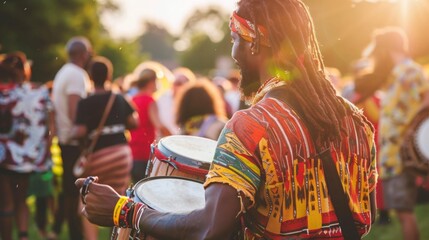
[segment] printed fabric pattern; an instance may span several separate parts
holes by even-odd
[[[206,187],[213,183],[224,183],[233,187],[240,193],[248,198],[252,204],[243,215],[244,224],[243,228],[245,239],[342,239],[340,228],[328,194],[321,161],[315,157],[316,153],[308,131],[302,121],[288,105],[276,99],[266,98],[261,101],[251,108],[236,113],[228,123],[219,137],[218,144],[212,165],[204,185]],[[349,136],[334,144],[337,153],[333,156],[341,180],[351,201],[350,204],[355,222],[359,223],[359,232],[362,236],[368,232],[371,224],[370,201],[369,195],[375,188],[377,173],[373,134],[369,126],[356,124],[352,117],[346,117],[342,124]]]
[[[26,173],[34,171],[45,171],[51,166],[51,162],[48,141],[48,113],[54,109],[50,100],[48,90],[44,87],[36,88],[32,88],[31,84],[26,83],[9,90],[0,91],[0,107],[2,124],[0,135],[0,167],[13,171],[21,173]]]
[[[394,69],[390,78],[391,83],[386,91],[381,103],[379,142],[380,146],[379,154],[380,162],[380,177],[385,179],[402,174],[402,162],[400,156],[400,149],[407,127],[411,122],[413,118],[417,113],[421,106],[423,93],[429,90],[429,83],[421,67],[410,59],[407,60],[397,65]]]

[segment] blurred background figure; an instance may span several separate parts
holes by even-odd
[[[32,172],[45,172],[52,166],[49,149],[54,131],[53,124],[53,110],[48,91],[45,87],[37,87],[30,84],[31,68],[23,52],[15,52],[7,55],[0,63],[0,117],[1,121],[0,128],[0,191],[3,195],[0,199],[0,235],[2,240],[17,239],[12,237],[13,221],[15,219],[19,240],[28,240],[28,233],[29,211],[26,201],[29,183],[29,177]]]
[[[415,183],[415,175],[403,169],[402,160],[400,156],[400,148],[410,132],[406,131],[414,116],[424,107],[429,105],[429,82],[420,65],[413,61],[409,55],[408,39],[402,28],[392,27],[385,28],[376,30],[373,34],[372,42],[366,50],[366,55],[372,59],[374,64],[372,72],[367,75],[369,83],[383,90],[384,94],[381,100],[381,107],[379,127],[379,160],[380,176],[383,182],[383,189],[386,208],[394,210],[399,219],[402,228],[403,238],[413,240],[419,239],[419,231],[414,210],[416,203],[417,187]]]
[[[212,82],[218,89],[222,98],[223,102],[224,102],[225,110],[226,117],[229,119],[232,117],[233,113],[232,107],[231,106],[227,100],[226,98],[226,94],[231,90],[231,82],[227,79],[223,77],[219,76],[215,76],[212,80]]]
[[[342,75],[339,69],[332,67],[325,67],[325,70],[328,75],[328,79],[330,80],[337,91],[338,92],[340,93],[343,86]]]
[[[68,228],[74,230],[69,232],[70,239],[77,240],[83,239],[81,225],[81,216],[76,210],[78,206],[79,199],[79,191],[73,186],[76,179],[72,172],[73,167],[80,153],[79,144],[77,140],[71,140],[70,136],[79,100],[86,97],[91,88],[89,77],[85,69],[90,61],[92,54],[92,47],[88,39],[84,37],[73,37],[66,43],[66,50],[68,57],[68,62],[62,66],[55,76],[53,86],[52,95],[56,116],[56,123],[57,135],[61,152],[61,156],[63,164],[62,195],[58,198],[64,202],[59,204],[63,209],[59,208],[57,216],[61,218],[64,216],[68,223]],[[53,229],[54,233],[58,235],[61,230],[61,224],[56,224]]]
[[[175,112],[175,107],[174,100],[175,98],[186,83],[191,82],[195,82],[196,78],[193,72],[187,68],[181,67],[173,70],[174,80],[171,89],[168,90],[159,97],[156,102],[159,110],[160,118],[161,123],[167,127],[171,134],[179,134],[179,128],[174,120],[176,119]]]
[[[177,124],[179,125],[181,134],[192,135],[209,138],[216,141],[227,120],[225,110],[225,104],[219,90],[217,88],[213,83],[206,79],[200,79],[193,83],[188,83],[180,93],[177,99]]]
[[[245,108],[244,104],[241,100],[241,94],[239,90],[239,86],[240,74],[237,72],[233,71],[228,78],[228,80],[230,83],[230,88],[225,94],[225,100],[227,101],[231,108],[232,114],[241,109]]]
[[[135,96],[138,92],[138,89],[134,80],[135,80],[135,77],[133,73],[128,73],[123,77],[122,90],[125,94],[127,97],[131,98]]]
[[[49,153],[46,157],[52,158],[48,161],[52,161],[52,166],[45,171],[39,172],[34,172],[30,175],[29,182],[28,196],[35,196],[35,201],[34,218],[37,228],[40,237],[44,239],[47,238],[49,239],[51,233],[48,230],[48,219],[50,215],[55,213],[54,196],[54,182],[55,182],[53,169],[55,164],[54,157],[54,153],[52,151],[52,146],[56,140],[55,134],[53,131],[50,135],[52,139],[49,141],[51,145],[49,146],[51,155]],[[49,81],[44,84],[50,95],[52,90],[52,81]],[[50,119],[50,122],[53,128],[54,126],[54,119]],[[52,118],[54,117],[54,112],[51,115]]]
[[[114,92],[122,94],[126,94],[126,92],[124,88],[124,82],[125,76],[119,76],[112,81],[112,85],[111,90]]]
[[[134,83],[138,89],[138,93],[132,98],[132,100],[139,115],[139,127],[130,131],[131,139],[129,143],[132,150],[133,160],[132,175],[132,179],[134,183],[144,178],[147,164],[150,156],[150,145],[159,137],[171,135],[170,131],[161,123],[158,108],[153,95],[157,90],[157,73],[151,69],[147,68],[142,70],[136,76],[137,78]]]
[[[106,58],[98,56],[91,61],[89,68],[89,74],[94,86],[94,93],[86,98],[79,101],[77,110],[75,123],[71,136],[74,139],[84,139],[89,144],[95,135],[101,119],[103,115],[108,101],[111,95],[114,94],[114,101],[94,149],[92,155],[93,159],[88,162],[83,177],[90,176],[98,176],[100,182],[108,185],[115,189],[120,194],[125,195],[125,190],[129,186],[131,178],[130,174],[132,166],[132,157],[130,148],[123,132],[128,129],[135,129],[138,125],[138,119],[137,114],[134,114],[134,109],[122,95],[113,93],[110,88],[113,71],[112,63]],[[82,219],[83,224],[84,236],[86,240],[98,240],[98,226],[91,224],[88,220]]]

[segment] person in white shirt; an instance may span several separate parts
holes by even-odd
[[[57,132],[63,165],[63,175],[62,186],[64,199],[63,209],[57,210],[63,212],[67,218],[69,229],[73,229],[73,231],[69,231],[70,239],[83,239],[82,232],[81,220],[77,210],[79,198],[79,193],[74,186],[75,178],[72,172],[73,166],[78,158],[80,151],[77,141],[70,141],[70,135],[75,117],[78,103],[81,98],[85,98],[90,88],[90,84],[89,77],[85,69],[91,58],[92,52],[92,47],[88,39],[79,36],[71,38],[66,45],[66,49],[69,60],[58,72],[55,77],[53,84],[53,101],[56,112],[56,122]],[[54,228],[54,232],[59,233],[61,226],[58,226],[58,230]]]

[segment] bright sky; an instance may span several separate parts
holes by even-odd
[[[227,12],[231,12],[235,8],[236,0],[112,0],[121,8],[116,12],[102,16],[102,21],[105,26],[113,38],[132,38],[142,34],[142,28],[144,20],[149,20],[163,24],[171,33],[176,34],[180,33],[187,18],[197,9],[204,9],[210,6],[218,6]]]

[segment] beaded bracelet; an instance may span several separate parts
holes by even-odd
[[[140,232],[140,221],[142,216],[144,212],[148,207],[146,204],[140,203],[136,203],[134,207],[135,207],[132,223],[133,228]]]
[[[125,204],[123,206],[120,213],[119,220],[119,227],[124,228],[130,228],[131,226],[128,216],[133,214],[134,206],[135,205],[134,201],[130,200]]]
[[[131,199],[127,198],[129,197],[121,196],[117,202],[114,209],[113,216],[113,222],[115,226],[119,226],[119,218],[121,214],[122,207]]]

